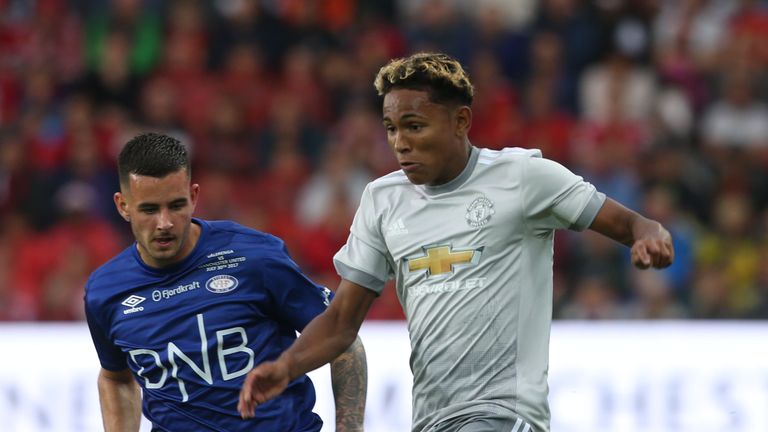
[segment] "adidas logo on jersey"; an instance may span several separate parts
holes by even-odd
[[[408,234],[408,230],[405,226],[401,218],[398,218],[388,226],[386,234],[389,235],[401,235]]]

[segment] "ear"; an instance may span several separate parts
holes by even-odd
[[[113,196],[114,203],[118,212],[126,221],[130,222],[130,215],[127,209],[127,203],[124,196],[121,192],[116,192]]]
[[[193,210],[195,209],[199,194],[200,187],[199,184],[191,184],[190,187],[190,197],[191,205]]]
[[[457,108],[455,113],[456,127],[456,133],[457,137],[464,138],[468,134],[471,127],[472,121],[472,112],[470,107],[464,105]]]

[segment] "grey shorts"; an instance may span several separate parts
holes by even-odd
[[[442,430],[457,432],[535,432],[531,425],[522,419],[518,418],[511,419],[493,416],[487,417],[478,417],[462,421],[462,422],[444,429],[440,428]]]

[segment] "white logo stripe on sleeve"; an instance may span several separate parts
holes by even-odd
[[[518,418],[513,427],[511,431],[512,432],[531,432],[532,430],[531,426],[523,421],[522,419]],[[520,428],[522,425],[524,429],[520,430]]]

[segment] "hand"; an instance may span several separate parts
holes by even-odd
[[[659,268],[669,267],[674,259],[674,248],[672,242],[670,233],[660,225],[658,232],[636,240],[632,246],[631,251],[631,258],[632,262],[637,268],[646,269],[650,267]]]
[[[256,406],[266,402],[284,391],[290,381],[290,373],[285,361],[278,361],[272,362],[266,362],[259,365],[249,372],[241,390],[238,406],[238,410],[243,418],[253,418]]]

